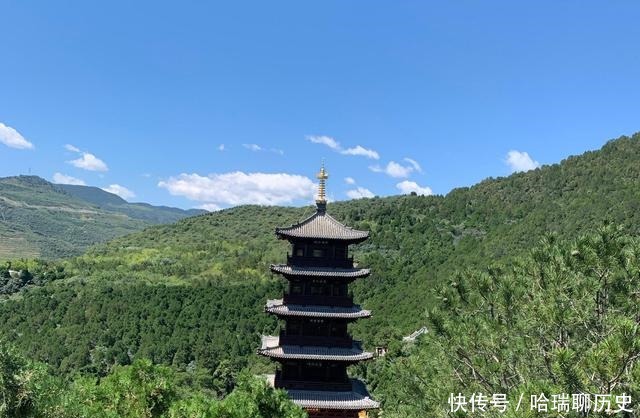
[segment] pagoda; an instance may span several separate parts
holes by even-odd
[[[265,311],[276,316],[284,322],[278,336],[263,336],[259,354],[279,362],[276,374],[267,376],[274,387],[286,390],[292,401],[305,409],[310,418],[358,418],[367,417],[367,411],[379,408],[378,402],[372,400],[363,383],[356,379],[350,379],[347,373],[347,366],[373,358],[373,354],[364,350],[360,342],[352,339],[347,330],[348,324],[362,318],[369,318],[372,313],[355,304],[347,286],[356,279],[369,276],[371,270],[357,267],[349,255],[349,245],[365,241],[369,236],[368,232],[353,229],[342,224],[327,213],[325,185],[328,176],[323,165],[318,175],[319,185],[315,213],[298,224],[283,228],[275,228],[277,237],[291,242],[291,252],[287,257],[287,263],[271,265],[271,271],[281,275],[288,281],[288,287],[281,299],[267,301]]]

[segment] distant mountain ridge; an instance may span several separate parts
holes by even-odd
[[[151,225],[171,223],[189,216],[194,216],[206,212],[201,210],[185,210],[163,206],[154,206],[144,203],[130,203],[116,195],[96,187],[75,185],[61,185],[51,183],[37,176],[21,176],[0,178],[0,259],[35,257],[54,258],[80,254],[88,247],[96,243],[107,241],[116,237],[140,230]]]

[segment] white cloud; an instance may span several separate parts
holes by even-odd
[[[380,158],[378,153],[371,149],[367,149],[359,145],[342,151],[341,152],[342,154],[347,155],[363,156],[368,158],[377,160]]]
[[[340,144],[334,139],[330,137],[326,136],[306,136],[307,140],[308,140],[313,143],[319,144],[323,144],[327,146],[332,149],[339,151],[341,148]]]
[[[365,148],[360,145],[356,145],[355,147],[344,149],[338,141],[331,137],[325,136],[306,136],[307,140],[313,143],[321,144],[325,145],[334,150],[344,155],[363,156],[369,158],[378,160],[380,158],[378,153],[374,150]]]
[[[222,152],[223,151],[225,150],[225,144],[221,144],[218,146],[218,150]]]
[[[394,178],[404,178],[408,177],[415,169],[412,165],[404,166],[394,161],[390,161],[386,167],[381,167],[377,165],[369,167],[371,171],[375,172],[384,173]]]
[[[135,193],[132,191],[123,186],[117,184],[113,184],[109,186],[101,189],[104,190],[104,191],[115,194],[126,200],[135,197]]]
[[[243,148],[244,146],[245,148],[255,152],[263,150],[261,149],[263,148],[256,144],[243,144]]]
[[[108,171],[108,168],[105,162],[98,158],[94,155],[90,153],[83,152],[81,157],[74,160],[68,161],[68,163],[74,165],[75,167],[91,171]]]
[[[75,166],[75,167],[91,171],[109,171],[106,163],[94,155],[88,152],[84,152],[75,146],[70,144],[67,144],[64,146],[66,150],[80,154],[82,156],[74,160],[68,161],[66,162]]]
[[[281,149],[271,148],[270,151],[279,155],[284,155],[284,150]]]
[[[53,182],[58,184],[81,185],[86,185],[86,184],[83,180],[57,172],[53,174]]]
[[[396,187],[404,194],[409,194],[413,192],[419,195],[429,196],[433,194],[432,188],[419,186],[416,182],[406,180],[396,184]]]
[[[357,187],[356,189],[348,190],[346,193],[348,197],[352,199],[367,198],[371,198],[375,196],[374,193],[367,189],[362,187]]]
[[[11,148],[20,149],[33,149],[34,145],[23,137],[18,131],[13,128],[2,123],[0,123],[0,142]]]
[[[238,171],[204,176],[197,174],[181,174],[158,183],[159,187],[167,189],[172,195],[183,196],[191,200],[222,205],[234,206],[244,204],[276,205],[283,204],[288,204],[298,199],[310,200],[314,195],[316,187],[312,180],[304,176],[282,173],[246,173]]]
[[[527,152],[523,152],[512,150],[508,152],[505,162],[510,168],[512,173],[515,172],[520,172],[532,170],[540,167],[540,163],[532,159]]]
[[[218,211],[222,209],[220,206],[214,203],[207,203],[205,204],[204,204],[197,206],[197,209],[202,209],[207,211],[212,212]]]
[[[354,178],[350,177],[345,177],[344,181],[345,181],[346,184],[352,185],[356,184],[356,182]]]
[[[416,160],[407,157],[403,160],[407,162],[414,168],[414,170],[418,172],[422,172],[422,169],[420,165]]]

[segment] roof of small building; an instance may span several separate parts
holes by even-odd
[[[350,307],[338,307],[311,305],[301,305],[283,304],[283,299],[276,299],[272,300],[268,300],[264,311],[277,315],[282,316],[315,317],[328,318],[338,318],[351,319],[366,318],[371,316],[371,312],[363,309],[359,305],[354,305]]]
[[[370,273],[370,269],[346,268],[316,267],[300,267],[283,264],[272,264],[270,267],[273,272],[289,276],[301,276],[324,277],[355,278],[367,277]]]
[[[345,226],[323,210],[319,208],[314,214],[297,224],[282,228],[276,228],[276,234],[284,238],[309,238],[333,240],[362,241],[368,238],[370,232],[357,230],[350,227]]]
[[[279,345],[279,336],[262,336],[262,345],[258,353],[267,357],[285,359],[316,360],[326,360],[356,362],[373,358],[373,353],[363,351],[362,347],[355,341],[351,348],[333,347],[309,346],[285,345]]]
[[[372,399],[365,386],[362,382],[356,379],[351,379],[352,387],[352,391],[321,391],[303,390],[285,389],[293,402],[304,408],[309,408],[340,410],[357,410],[378,409],[381,405]],[[274,386],[275,375],[266,375],[265,377],[271,386]]]

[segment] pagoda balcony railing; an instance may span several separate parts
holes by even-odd
[[[279,336],[279,341],[280,345],[316,346],[341,347],[353,347],[354,340],[349,336],[345,337],[325,336],[315,336],[293,335],[286,335],[285,331],[281,329]]]
[[[339,258],[311,257],[299,256],[294,256],[288,253],[287,258],[287,264],[290,265],[304,267],[324,267],[347,268],[353,268],[354,262],[353,257],[343,258],[339,259]]]
[[[275,378],[275,387],[285,389],[312,390],[348,391],[352,390],[352,383],[347,379],[340,381],[317,381],[305,380],[283,379],[281,370],[277,370]]]
[[[352,293],[347,296],[336,296],[314,295],[293,295],[285,292],[283,296],[283,304],[306,305],[335,306],[340,307],[349,307],[353,306],[353,297]]]

